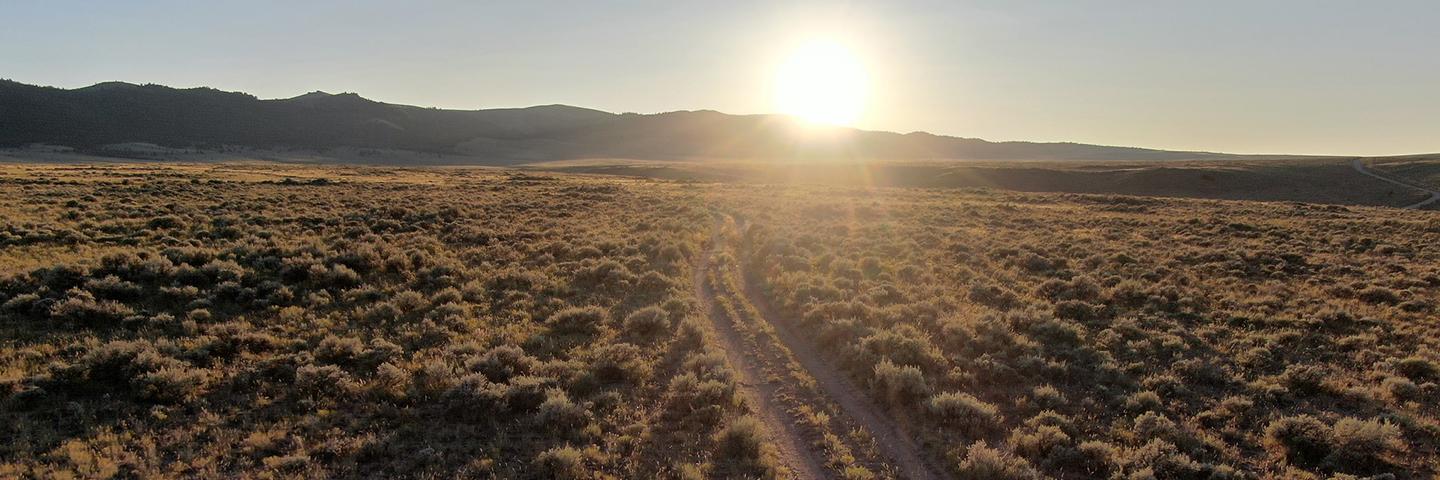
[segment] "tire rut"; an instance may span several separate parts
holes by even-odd
[[[1394,185],[1420,190],[1431,195],[1428,198],[1412,204],[1398,207],[1402,209],[1418,209],[1433,203],[1440,201],[1440,191],[1418,184],[1396,178],[1389,174],[1380,172],[1366,167],[1364,163],[1364,159],[1356,158],[1351,163],[1352,168],[1359,173]]]
[[[765,321],[773,327],[784,344],[816,381],[824,393],[842,409],[843,413],[862,426],[876,439],[880,452],[898,466],[905,478],[918,479],[938,479],[949,478],[903,430],[902,426],[888,415],[880,406],[864,396],[849,378],[835,368],[806,340],[796,333],[789,322],[781,321],[782,317],[756,288],[750,272],[741,260],[740,277],[745,300],[750,303]],[[745,223],[737,223],[743,232]]]
[[[793,478],[811,479],[828,478],[824,463],[810,447],[790,415],[777,402],[777,393],[779,386],[768,380],[760,366],[748,360],[745,340],[729,317],[716,311],[719,307],[711,287],[705,279],[711,257],[718,254],[721,246],[718,226],[708,245],[694,266],[693,281],[696,296],[725,353],[728,362],[739,377],[739,387],[748,404],[754,408],[756,415],[765,427],[769,440],[775,445],[780,462],[789,469]]]

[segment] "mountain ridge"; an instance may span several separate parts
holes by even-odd
[[[901,133],[838,127],[806,127],[791,117],[769,114],[732,115],[711,110],[686,110],[651,114],[617,113],[560,104],[474,110],[455,110],[386,103],[351,93],[330,93],[319,90],[289,98],[264,100],[248,93],[224,91],[208,87],[176,88],[161,85],[108,82],[72,89],[31,85],[0,79],[0,146],[47,144],[86,148],[137,142],[184,148],[216,148],[226,146],[308,148],[376,148],[459,155],[478,165],[589,158],[686,159],[886,159],[1185,160],[1233,158],[1228,154],[1061,142],[992,141],[922,132]]]

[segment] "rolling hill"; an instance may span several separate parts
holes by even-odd
[[[711,111],[682,111],[654,114],[618,114],[564,105],[478,110],[448,110],[376,102],[352,93],[334,94],[315,92],[287,99],[260,99],[252,95],[206,88],[178,89],[164,86],[109,82],[74,90],[0,81],[0,146],[47,144],[94,150],[106,145],[140,143],[183,148],[215,149],[227,146],[259,148],[374,148],[445,154],[441,163],[500,165],[553,160],[596,158],[655,159],[659,160],[817,158],[867,159],[1108,160],[1196,160],[1230,158],[1221,154],[1063,143],[997,142],[916,132],[905,134],[837,128],[803,130],[792,118],[772,115],[732,115]]]

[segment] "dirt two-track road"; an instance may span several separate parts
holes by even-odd
[[[861,426],[875,441],[875,446],[900,478],[921,480],[948,478],[943,472],[879,405],[865,397],[862,391],[781,318],[742,269],[743,299],[756,309],[762,320],[773,327],[783,345],[814,380],[820,389],[853,424]],[[774,399],[776,387],[766,379],[758,356],[749,355],[742,335],[731,322],[714,313],[715,293],[704,281],[704,273],[721,249],[719,232],[730,219],[725,217],[717,225],[710,245],[695,265],[695,280],[696,295],[703,305],[732,366],[741,375],[742,391],[764,424],[784,464],[799,478],[835,478],[824,466],[824,456],[815,445],[805,439],[796,426],[796,419]],[[744,222],[736,224],[743,232]]]
[[[1416,209],[1440,201],[1440,191],[1427,187],[1395,178],[1386,174],[1375,171],[1366,167],[1364,163],[1364,159],[1357,158],[1352,161],[1351,165],[1358,172],[1364,175],[1389,183],[1400,186],[1421,190],[1430,194],[1430,197],[1422,201],[1401,207],[1404,209]]]
[[[761,365],[748,357],[742,336],[730,320],[716,313],[717,304],[713,292],[705,279],[710,263],[718,253],[721,246],[720,226],[717,226],[706,250],[700,254],[698,260],[694,265],[693,281],[696,297],[701,303],[703,312],[710,322],[721,348],[725,351],[727,361],[737,375],[741,394],[754,410],[776,448],[780,463],[789,469],[794,478],[813,479],[826,478],[823,458],[808,445],[788,412],[778,404],[776,397],[777,385],[767,379]]]

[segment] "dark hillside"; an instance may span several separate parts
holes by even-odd
[[[769,115],[731,115],[710,111],[687,111],[652,114],[616,114],[563,105],[465,111],[426,108],[377,102],[352,93],[334,94],[315,92],[288,99],[263,100],[247,94],[204,88],[177,89],[163,86],[109,82],[71,90],[0,81],[0,147],[41,143],[89,149],[111,144],[148,143],[171,147],[213,149],[221,146],[327,148],[347,147],[392,149],[474,156],[473,164],[505,164],[526,161],[592,158],[673,159],[737,158],[754,159],[794,158],[915,159],[1169,160],[1227,158],[1218,154],[1060,143],[998,142],[918,133],[903,134],[839,128],[803,132],[791,118]]]

